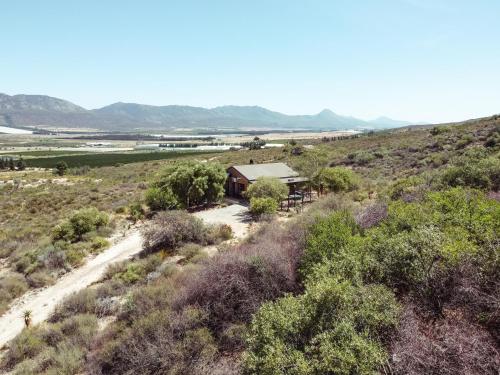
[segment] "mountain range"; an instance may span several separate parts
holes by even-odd
[[[200,107],[173,105],[157,106],[119,102],[97,109],[89,110],[65,100],[43,95],[8,95],[0,93],[0,126],[15,127],[86,128],[108,131],[163,130],[178,128],[197,129],[245,128],[260,129],[316,129],[333,130],[356,129],[379,129],[405,126],[415,124],[383,117],[370,121],[366,121],[352,117],[340,115],[326,109],[315,115],[287,115],[257,106],[222,106],[209,109]]]

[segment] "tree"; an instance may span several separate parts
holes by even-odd
[[[224,186],[226,179],[226,172],[222,165],[218,163],[203,163],[190,161],[170,166],[160,173],[158,177],[146,194],[146,200],[152,209],[161,209],[184,208],[205,204],[210,204],[218,201],[224,196]]]
[[[244,142],[240,144],[242,145],[240,146],[249,148],[250,150],[254,150],[261,149],[266,143],[265,141],[256,136],[253,140],[249,142]]]
[[[341,167],[330,167],[320,169],[318,173],[313,177],[313,181],[317,187],[321,188],[319,189],[325,188],[332,192],[338,193],[339,192],[344,192],[351,191],[356,189],[358,185],[358,178],[355,173],[348,169]]]
[[[246,197],[250,199],[255,198],[270,198],[274,200],[278,203],[287,197],[288,193],[288,187],[277,178],[269,177],[259,177],[254,183],[249,186],[246,193]]]
[[[9,169],[12,171],[16,170],[15,169],[15,163],[13,159],[14,158],[9,158],[8,165]]]
[[[68,166],[66,162],[64,161],[59,161],[56,165],[55,169],[55,173],[60,176],[62,176],[66,174],[68,169]]]
[[[26,166],[26,163],[22,157],[17,161],[16,166],[19,171],[25,170]]]

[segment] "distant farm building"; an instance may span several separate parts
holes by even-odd
[[[289,191],[290,195],[294,196],[301,194],[300,187],[304,185],[308,180],[306,177],[299,176],[299,174],[284,163],[268,163],[264,164],[253,164],[233,166],[227,169],[228,177],[226,183],[226,192],[229,196],[238,197],[242,197],[244,192],[249,188],[247,187],[261,177],[271,177],[279,179],[280,181],[289,186]]]

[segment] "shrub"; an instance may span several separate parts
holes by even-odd
[[[10,276],[8,276],[0,280],[0,290],[4,291],[14,298],[23,294],[27,291],[28,287],[26,280],[22,275],[17,274],[13,274]]]
[[[129,215],[133,222],[137,222],[139,220],[143,219],[145,216],[145,210],[141,203],[137,202],[132,204],[129,207]]]
[[[234,236],[233,230],[231,226],[227,224],[221,224],[216,226],[214,231],[215,233],[215,237],[223,241],[226,241],[230,239]]]
[[[491,189],[491,181],[488,175],[486,174],[475,165],[466,165],[464,166],[456,166],[447,168],[443,173],[441,179],[444,184],[451,187],[462,186],[467,186],[487,190]]]
[[[342,274],[351,275],[356,272],[358,265],[358,260],[352,248],[356,243],[356,239],[355,235],[358,233],[358,228],[354,219],[347,211],[340,211],[333,214],[326,218],[319,220],[311,229],[307,238],[306,248],[302,257],[300,268],[301,276],[306,277],[314,272],[313,270],[317,264],[328,262],[332,262],[343,269]]]
[[[331,168],[323,168],[313,177],[313,181],[318,187],[322,187],[326,188],[330,191],[337,193],[355,190],[358,186],[358,179],[354,172],[348,169],[341,167],[333,167]]]
[[[3,360],[3,366],[9,369],[18,363],[26,359],[34,357],[43,350],[44,344],[42,337],[42,330],[36,326],[32,328],[26,328],[9,343],[9,348]]]
[[[153,210],[167,210],[176,208],[178,205],[177,201],[171,190],[167,188],[152,187],[147,190],[145,196],[145,200],[147,205]]]
[[[272,198],[257,198],[255,197],[250,199],[250,206],[249,210],[252,215],[256,217],[260,217],[263,215],[270,215],[275,213],[278,209],[278,204],[276,200]]]
[[[466,320],[461,311],[450,311],[443,318],[428,320],[418,315],[418,308],[411,303],[405,310],[395,339],[392,344],[392,352],[390,364],[393,373],[399,375],[440,374],[495,374],[500,366],[497,344],[484,328]]]
[[[27,278],[28,284],[29,282],[30,287],[34,288],[38,288],[43,287],[48,285],[52,285],[55,281],[54,277],[43,271],[36,271],[38,272],[31,273]]]
[[[354,154],[348,156],[355,164],[360,165],[366,165],[368,164],[375,159],[374,155],[368,152],[364,151],[361,151]]]
[[[400,179],[394,183],[390,189],[389,194],[390,198],[394,200],[403,198],[407,198],[405,200],[413,200],[408,198],[410,196],[418,196],[420,190],[422,190],[422,186],[425,182],[423,178],[416,176],[411,176],[411,177]]]
[[[62,176],[66,174],[68,169],[68,166],[66,162],[64,161],[60,161],[56,164],[55,169],[55,174]]]
[[[57,305],[49,319],[49,321],[53,322],[57,322],[73,316],[79,314],[91,314],[95,312],[96,308],[97,293],[95,289],[82,289],[81,291],[72,294],[64,299],[61,303]]]
[[[259,177],[254,183],[250,185],[245,193],[245,197],[251,200],[253,198],[266,198],[274,200],[278,203],[287,197],[288,193],[288,187],[278,179],[271,177]]]
[[[246,373],[273,374],[287,373],[300,374],[354,374],[373,374],[386,361],[387,355],[381,343],[394,329],[398,319],[399,309],[394,296],[388,289],[382,286],[355,286],[348,282],[330,277],[326,277],[318,281],[307,285],[305,293],[297,297],[288,296],[274,302],[264,304],[254,318],[251,325],[247,343],[248,348],[244,358],[244,366]]]
[[[361,212],[356,216],[356,223],[363,229],[367,229],[377,225],[382,221],[386,219],[388,215],[388,208],[386,203],[380,202],[371,205],[367,207]]]
[[[199,255],[202,248],[200,245],[194,244],[186,244],[179,249],[178,254],[185,257],[187,261],[188,260],[189,260],[198,255]]]
[[[107,247],[109,246],[109,241],[102,237],[98,236],[96,236],[91,240],[90,247],[92,253],[95,253],[101,251]]]
[[[143,246],[145,250],[149,252],[163,250],[172,251],[184,243],[191,242],[201,244],[205,244],[207,237],[207,229],[201,220],[186,212],[182,211],[159,212],[143,231],[144,238],[144,242]]]
[[[440,251],[443,244],[443,235],[436,227],[430,226],[423,226],[412,230],[388,235],[381,234],[378,230],[370,234],[373,240],[370,244],[370,253],[374,256],[377,261],[377,265],[371,271],[371,275],[379,275],[378,277],[389,286],[403,290],[417,288],[425,283],[432,275],[438,263]]]
[[[77,241],[81,241],[84,235],[109,224],[109,216],[105,213],[100,211],[93,207],[78,210],[66,221],[55,227],[52,233],[53,240]]]

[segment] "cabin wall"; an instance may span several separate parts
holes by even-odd
[[[232,167],[228,169],[228,177],[226,181],[226,194],[230,196],[237,197],[242,197],[243,192],[247,190],[249,185],[249,181],[240,173]]]

